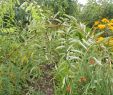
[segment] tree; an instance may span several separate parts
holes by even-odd
[[[35,0],[42,6],[48,8],[54,11],[52,12],[55,14],[59,12],[61,14],[59,15],[66,14],[76,16],[79,14],[79,8],[77,0]]]

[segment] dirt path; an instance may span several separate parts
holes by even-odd
[[[54,83],[52,71],[54,67],[54,64],[45,64],[43,65],[39,65],[40,71],[41,69],[41,75],[42,73],[41,77],[33,79],[31,77],[31,80],[27,81],[27,86],[23,87],[23,95],[54,95]],[[35,94],[33,93],[36,92]]]
[[[54,69],[54,65],[52,64],[45,64],[47,65],[43,65],[42,64],[41,69],[43,72],[43,77],[42,75],[41,79],[38,80],[38,90],[39,90],[45,93],[45,95],[54,95],[54,82],[52,72],[51,74],[53,67]]]

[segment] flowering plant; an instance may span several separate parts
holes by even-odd
[[[111,47],[113,47],[113,36],[112,38],[113,32],[113,19],[109,20],[107,18],[103,18],[103,19],[99,21],[95,21],[93,27],[93,31],[94,29],[95,34],[102,32],[102,35],[101,33],[98,37],[97,35],[96,42],[98,43],[103,42],[104,44],[105,45]]]
[[[106,37],[111,36],[113,33],[113,19],[109,20],[106,18],[101,19],[103,20],[96,21],[94,22],[93,29],[95,33],[102,32],[104,33],[100,36]]]

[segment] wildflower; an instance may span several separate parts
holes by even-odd
[[[113,20],[112,18],[110,22],[112,22],[113,24]]]
[[[70,85],[67,85],[66,90],[69,94],[71,92],[71,88]]]
[[[98,37],[97,40],[97,42],[100,42],[104,40],[104,37]]]
[[[105,23],[108,23],[109,21],[109,20],[105,18],[104,17],[101,21]]]
[[[95,60],[92,58],[90,58],[89,61],[90,64],[95,64]]]
[[[99,24],[98,27],[100,29],[105,29],[106,26],[102,24]]]
[[[98,25],[100,22],[99,21],[95,21],[94,25]]]
[[[108,40],[108,45],[111,46],[113,46],[113,38],[110,38],[109,42]]]
[[[108,26],[113,26],[113,23],[108,23]]]
[[[111,30],[113,30],[113,26],[112,26],[108,28]]]
[[[86,77],[81,77],[79,81],[82,83],[87,81]]]
[[[113,30],[113,23],[109,23],[108,26],[109,29],[112,30]]]

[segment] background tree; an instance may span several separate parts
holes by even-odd
[[[71,15],[74,16],[78,16],[79,14],[80,9],[78,5],[78,1],[76,0],[35,0],[44,8],[48,8],[53,11],[54,14],[58,13],[59,11],[60,15],[65,14]]]
[[[81,21],[85,22],[89,27],[92,27],[94,21],[99,19],[106,18],[110,19],[113,18],[113,9],[112,11],[113,7],[113,3],[112,0],[88,0],[88,3],[84,6],[82,12],[81,10],[81,14],[80,17]]]

